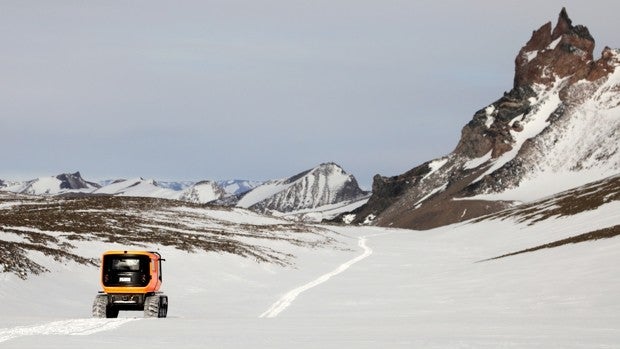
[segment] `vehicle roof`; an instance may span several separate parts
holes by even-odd
[[[157,252],[152,251],[136,250],[111,250],[103,253],[103,256],[114,255],[144,255],[148,256],[153,259],[161,259],[161,255]]]

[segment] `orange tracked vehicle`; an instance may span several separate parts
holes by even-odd
[[[140,251],[107,251],[102,255],[101,264],[100,282],[103,288],[95,298],[92,311],[94,317],[105,318],[117,318],[120,310],[138,310],[144,312],[144,317],[166,317],[168,306],[168,297],[159,290],[162,283],[162,257],[158,252]]]

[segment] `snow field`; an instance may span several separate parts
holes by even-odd
[[[99,332],[107,331],[115,329],[128,322],[137,320],[135,319],[75,319],[67,320],[57,321],[40,325],[28,326],[20,326],[9,329],[0,329],[0,342],[4,342],[14,338],[36,335],[90,335]]]
[[[620,220],[618,201],[575,216],[551,219],[533,225],[507,220],[454,225],[421,232],[371,227],[330,227],[335,245],[312,248],[295,246],[281,241],[265,241],[266,246],[293,254],[297,265],[285,268],[225,254],[186,253],[169,248],[158,248],[165,258],[163,290],[170,296],[170,310],[168,319],[140,319],[142,314],[126,312],[118,320],[105,320],[100,332],[95,332],[89,306],[98,288],[96,268],[71,264],[55,266],[52,273],[34,277],[26,281],[5,275],[0,281],[0,296],[3,301],[3,316],[0,320],[0,346],[8,348],[107,348],[111,345],[187,348],[219,347],[224,348],[377,348],[466,348],[577,348],[616,347],[620,341],[620,303],[616,301],[620,288],[617,267],[620,261],[620,237],[568,245],[486,262],[482,260],[617,224]],[[83,254],[96,256],[105,249],[118,248],[100,243],[80,242],[78,248]],[[66,323],[67,331],[53,330]],[[278,316],[259,319],[261,314]]]
[[[258,317],[263,318],[265,317],[270,318],[276,317],[289,306],[290,306],[295,299],[302,293],[322,284],[323,283],[329,281],[329,279],[345,271],[354,264],[366,258],[371,255],[373,251],[366,244],[366,237],[360,237],[359,239],[358,246],[362,248],[364,252],[360,255],[342,264],[332,271],[323,275],[318,278],[287,293],[275,303],[265,312]]]

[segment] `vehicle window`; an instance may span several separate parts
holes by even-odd
[[[136,258],[123,258],[121,259],[113,259],[112,262],[112,270],[119,271],[139,271],[140,269],[140,259]]]
[[[140,272],[147,273],[149,272],[150,260],[148,256],[140,255],[109,255],[104,257],[104,270],[117,273],[124,272]]]

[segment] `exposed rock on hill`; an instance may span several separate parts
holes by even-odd
[[[61,174],[55,177],[60,181],[60,189],[72,190],[100,188],[98,184],[84,180],[81,175],[79,171],[71,174],[69,173]]]
[[[25,279],[32,275],[47,272],[52,260],[65,263],[70,262],[96,266],[98,261],[83,255],[89,245],[101,247],[100,243],[108,243],[120,246],[145,246],[153,244],[172,247],[189,252],[201,251],[234,254],[258,261],[286,265],[294,264],[294,256],[264,246],[263,241],[276,241],[297,246],[329,245],[335,241],[325,234],[324,229],[266,217],[239,208],[218,208],[174,200],[138,197],[124,197],[100,195],[68,197],[58,196],[30,196],[0,192],[0,273],[11,273]]]
[[[354,211],[353,223],[370,223],[380,225],[424,229],[457,222],[500,210],[514,204],[514,200],[531,200],[620,173],[620,68],[620,51],[605,48],[600,59],[593,61],[594,39],[585,26],[574,26],[565,9],[562,9],[555,27],[549,22],[533,32],[532,37],[520,50],[515,60],[514,87],[495,102],[476,112],[470,122],[463,128],[461,137],[454,151],[444,157],[427,162],[403,174],[392,177],[374,176],[373,194],[367,204]],[[352,215],[339,217],[343,221]]]
[[[533,33],[531,38],[520,51],[515,60],[516,67],[514,87],[527,86],[537,83],[547,85],[551,84],[558,78],[570,77],[574,82],[588,77],[592,69],[593,51],[596,42],[585,26],[580,25],[574,26],[565,9],[561,10],[556,27],[552,29],[551,22],[547,23]]]
[[[180,200],[185,201],[196,203],[208,203],[222,198],[227,195],[223,188],[216,183],[211,181],[201,181],[183,190],[179,198]]]
[[[82,178],[80,172],[73,173],[66,173],[51,177],[42,177],[23,182],[8,183],[2,189],[10,192],[33,195],[53,195],[71,192],[87,192],[98,189],[101,186],[99,184],[87,181]]]

